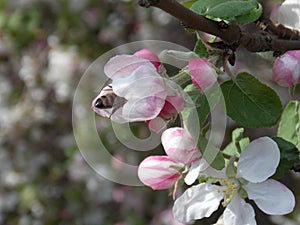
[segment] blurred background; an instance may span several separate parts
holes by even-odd
[[[0,0],[0,225],[121,225],[181,225],[173,220],[171,212],[172,200],[167,191],[153,191],[146,187],[129,187],[116,184],[98,176],[84,161],[75,142],[72,129],[72,103],[75,90],[82,75],[87,68],[97,57],[116,46],[138,40],[156,39],[173,42],[191,49],[195,42],[195,35],[186,32],[179,22],[158,9],[145,9],[137,6],[136,1],[125,0]],[[110,126],[109,120],[100,120],[104,142],[110,145],[112,149],[122,149]],[[258,218],[264,225],[279,224],[299,224],[298,208],[288,220],[281,217],[270,218],[258,213]],[[135,124],[132,128],[138,137],[147,136],[149,130],[142,124]],[[283,181],[296,192],[297,175],[291,174]],[[115,156],[122,160],[128,160],[127,152],[118,151]],[[206,220],[197,222],[197,224],[209,224]],[[138,163],[142,158],[136,158]]]

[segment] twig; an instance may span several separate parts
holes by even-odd
[[[278,37],[276,36],[276,32],[271,22],[267,30],[256,33],[249,33],[245,31],[242,31],[241,27],[235,23],[231,22],[226,26],[220,26],[218,22],[208,19],[201,15],[197,14],[181,5],[181,4],[174,0],[139,0],[139,4],[144,7],[148,7],[153,6],[159,8],[173,16],[179,20],[188,28],[205,32],[216,36],[222,39],[225,44],[234,46],[234,50],[240,46],[245,47],[248,51],[253,52],[273,51],[278,52],[284,52],[288,50],[295,50],[300,49],[300,40],[289,40],[281,39],[282,37],[277,33]],[[283,29],[286,31],[289,29]]]

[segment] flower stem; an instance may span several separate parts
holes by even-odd
[[[170,79],[182,87],[186,86],[187,84],[191,82],[191,78],[187,70],[181,70],[179,73],[172,77]]]

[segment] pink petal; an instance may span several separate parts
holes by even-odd
[[[144,59],[148,60],[154,65],[157,70],[159,70],[159,68],[161,65],[160,59],[159,59],[157,55],[148,49],[145,48],[141,50],[136,52],[134,55]]]
[[[282,86],[288,87],[289,86],[294,86],[295,84],[300,83],[300,50],[291,50],[293,51],[288,51],[283,55],[275,60],[275,62],[273,68],[273,78],[275,82]]]
[[[145,185],[149,186],[153,189],[156,190],[167,189],[173,186],[174,184],[179,178],[181,174],[174,168],[182,167],[183,165],[178,163],[167,156],[150,156],[143,160],[139,166],[138,170],[138,174],[139,178]]]
[[[160,116],[165,119],[167,120],[172,118],[178,114],[178,112],[180,112],[183,110],[184,106],[184,100],[180,93],[178,92],[176,92],[174,96],[167,96],[165,103],[160,113]]]
[[[201,155],[199,150],[198,149],[194,140],[187,130],[184,129],[180,127],[173,127],[175,128],[170,128],[163,132],[161,140],[166,153],[169,157],[179,162],[186,164],[193,162],[199,159],[200,159]]]
[[[200,58],[196,58],[189,61],[189,72],[192,78],[192,80],[195,86],[204,90],[206,88],[212,85],[216,82],[217,75],[216,71],[213,68],[211,64],[208,60]]]
[[[150,130],[154,131],[156,133],[160,133],[164,131],[167,127],[167,121],[161,118],[161,117],[157,117],[151,120],[146,121],[148,126]]]

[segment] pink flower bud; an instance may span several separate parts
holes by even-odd
[[[171,158],[179,162],[186,164],[193,162],[200,159],[201,157],[200,151],[198,149],[194,139],[193,138],[189,133],[188,131],[180,127],[173,127],[175,128],[170,128],[163,132],[162,137],[161,136],[162,144],[163,146],[167,155]]]
[[[148,125],[149,129],[156,133],[160,133],[164,131],[166,129],[167,125],[167,121],[160,117],[157,117],[151,120],[146,121],[147,125]]]
[[[192,81],[196,87],[201,89],[203,90],[212,85],[217,81],[217,74],[215,70],[213,69],[212,65],[208,60],[200,58],[196,58],[189,61],[189,72],[192,78]]]
[[[145,48],[141,50],[136,52],[134,55],[140,58],[146,59],[150,61],[155,67],[159,72],[159,69],[161,65],[160,59],[159,59],[157,55],[148,49]]]
[[[168,80],[165,80],[166,83],[168,83],[169,91],[168,96],[166,97],[164,105],[162,109],[157,117],[147,122],[149,129],[157,133],[163,132],[162,131],[166,128],[166,124],[171,120],[175,118],[176,118],[177,114],[183,110],[184,108],[184,99],[181,92],[174,87],[172,82],[168,82]]]
[[[177,162],[171,159],[167,156],[150,156],[143,160],[139,166],[138,170],[138,174],[139,178],[145,185],[149,186],[154,190],[158,190],[167,189],[173,186],[174,184],[179,178],[181,174],[180,173],[176,168],[179,168],[180,164]],[[182,167],[185,165],[181,165]]]
[[[179,92],[176,92],[175,95],[171,96],[167,96],[165,103],[159,115],[161,117],[166,120],[170,119],[174,117],[181,111],[184,109],[184,100],[182,96]]]
[[[273,77],[274,81],[278,83],[279,85],[287,87],[292,86],[296,85],[294,84],[300,83],[300,50],[290,50],[292,51],[287,51],[285,54],[280,57],[276,59],[273,68]]]
[[[144,184],[149,186],[153,189],[167,189],[173,186],[176,182],[181,176],[182,169],[190,164],[193,169],[187,174],[193,173],[190,175],[186,175],[189,177],[184,181],[190,184],[194,182],[197,178],[200,170],[203,166],[200,162],[201,155],[192,136],[190,135],[188,131],[182,128],[178,127],[173,127],[175,128],[170,128],[164,131],[161,138],[163,146],[167,155],[168,156],[151,156],[145,159],[139,166],[138,171],[138,175],[140,179]],[[195,172],[196,167],[200,169]]]

